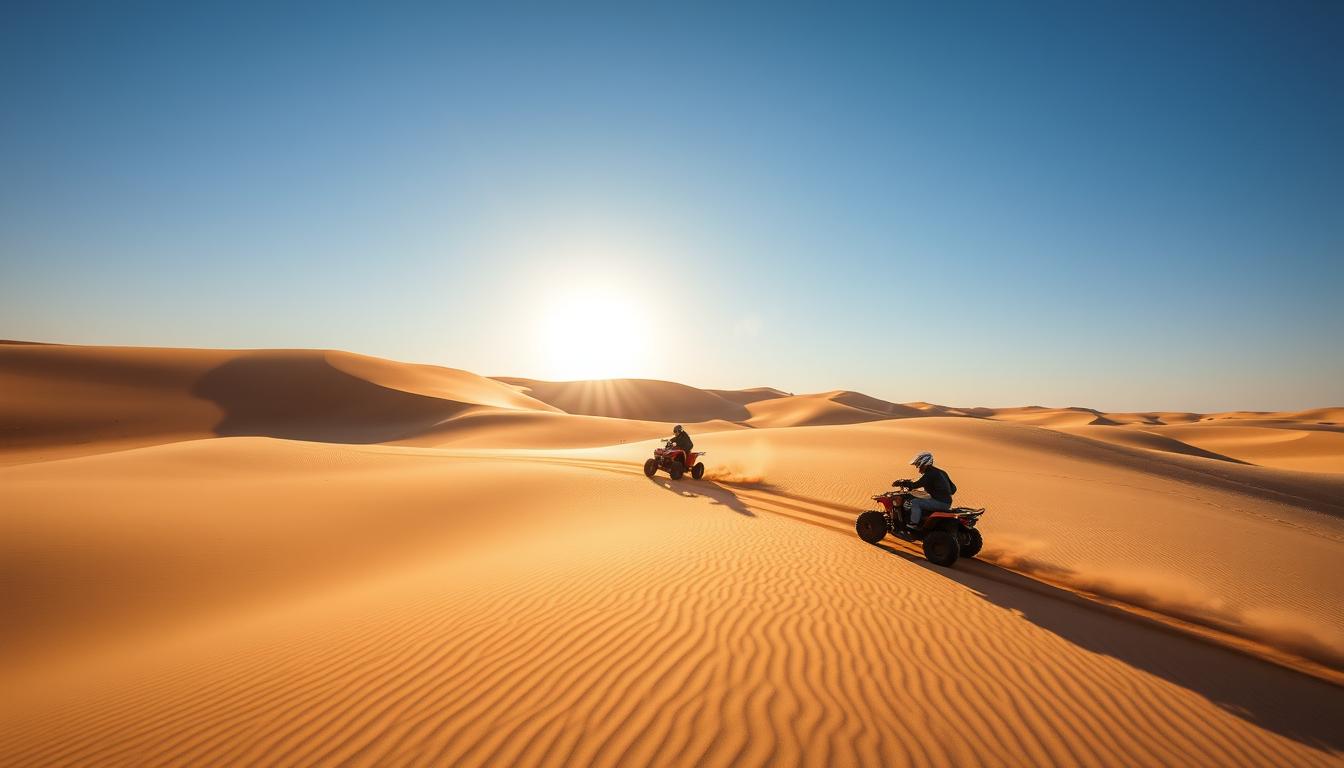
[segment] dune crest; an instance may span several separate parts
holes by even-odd
[[[552,382],[513,378],[498,378],[503,382],[514,385],[529,396],[571,414],[650,421],[694,423],[715,420],[744,421],[748,414],[741,404],[724,398],[712,392],[670,382],[650,380],[622,379],[595,381]]]

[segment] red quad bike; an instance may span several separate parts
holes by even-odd
[[[982,548],[983,540],[981,533],[975,526],[985,510],[959,507],[944,511],[926,512],[918,528],[911,532],[906,526],[909,502],[916,497],[910,490],[897,490],[870,497],[882,504],[883,510],[866,511],[859,515],[855,525],[858,536],[867,543],[877,544],[889,533],[905,541],[921,541],[926,559],[937,565],[948,567],[954,564],[959,557],[975,557]]]
[[[687,468],[688,460],[685,451],[675,446],[671,440],[666,440],[663,448],[655,448],[653,458],[648,459],[644,465],[644,474],[649,477],[653,477],[656,472],[661,469],[667,472],[673,480],[680,480]],[[690,468],[692,478],[698,480],[702,478],[705,470],[704,464],[697,460],[708,452],[692,452],[690,456],[690,462],[695,462]]]

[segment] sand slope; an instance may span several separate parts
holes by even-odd
[[[1331,764],[1340,746],[1327,705],[1341,700],[1338,687],[1151,628],[983,566],[948,573],[899,550],[859,546],[827,508],[710,483],[688,492],[644,479],[635,467],[586,458],[455,455],[425,450],[290,443],[242,437],[5,469],[5,501],[31,509],[49,479],[78,477],[79,503],[48,510],[43,542],[102,547],[104,555],[75,580],[65,570],[33,573],[22,590],[61,616],[20,614],[21,625],[43,627],[34,645],[7,649],[4,747],[14,764],[332,763],[499,764],[961,764],[972,762]],[[64,526],[105,512],[100,499],[142,495],[136,465],[156,473],[164,463],[183,481],[105,524],[136,534],[112,549],[103,531]],[[911,713],[925,738],[908,738],[895,726]],[[956,737],[968,719],[978,727],[975,742]],[[562,498],[562,504],[519,504],[519,498]],[[101,584],[95,595],[72,586]]]
[[[753,427],[774,427],[817,426],[858,423],[888,419],[930,415],[920,408],[892,403],[851,391],[834,391],[824,393],[783,397],[755,402],[747,406],[752,417],[746,422]]]
[[[728,390],[712,389],[704,390],[729,401],[744,405],[764,400],[790,396],[790,394],[770,387],[760,387],[740,390]]]
[[[1199,424],[1153,427],[1148,431],[1166,438],[1175,439],[1208,451],[1214,451],[1241,461],[1265,466],[1344,474],[1344,427],[1294,423],[1274,426],[1241,426],[1227,421]]]
[[[521,392],[570,414],[665,422],[742,421],[749,416],[740,403],[720,397],[712,392],[670,382],[650,380],[620,379],[599,381],[554,382],[500,377],[499,381],[514,385]]]
[[[1205,431],[1276,430],[1333,436],[1330,413],[1188,422],[1154,415],[1080,424],[1072,411],[1047,425],[925,404],[899,406],[851,394],[741,396],[638,382],[615,387],[617,407],[649,414],[640,398],[666,392],[682,421],[717,412],[694,429],[711,462],[706,481],[645,479],[638,466],[667,422],[562,413],[568,392],[337,353],[48,348],[45,358],[0,347],[5,444],[0,445],[0,598],[5,606],[0,661],[0,751],[5,765],[564,765],[1341,765],[1344,752],[1338,713],[1344,709],[1344,474],[1275,466],[1202,448]],[[986,508],[984,557],[940,570],[907,544],[865,545],[853,535],[853,517],[922,449],[933,449],[961,487],[957,502]]]
[[[454,369],[403,364],[342,352],[303,350],[180,350],[1,344],[0,349],[0,430],[4,450],[39,449],[48,458],[207,436],[253,435],[342,442],[379,442],[421,433],[452,417],[480,407],[553,412],[553,408],[490,379]]]

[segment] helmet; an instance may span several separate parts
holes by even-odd
[[[679,423],[673,427],[673,434],[679,434],[683,432],[683,427]]]
[[[932,464],[934,459],[933,453],[926,451],[917,454],[911,459],[910,464],[920,469],[922,469]]]

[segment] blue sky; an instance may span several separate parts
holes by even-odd
[[[122,4],[10,2],[0,10],[0,337],[80,343],[228,347],[331,347],[494,374],[546,377],[647,376],[718,388],[769,385],[796,392],[851,388],[893,400],[972,405],[1084,405],[1106,409],[1283,409],[1344,403],[1344,6],[1337,3],[1076,3],[672,8],[507,6],[447,9],[441,4]]]

